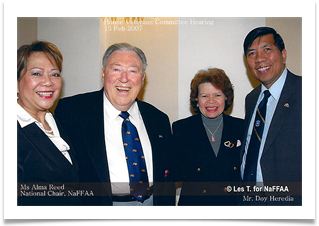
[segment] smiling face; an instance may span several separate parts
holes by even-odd
[[[26,68],[21,71],[21,77],[18,81],[17,87],[18,97],[19,97],[18,102],[23,108],[33,116],[37,115],[40,112],[46,112],[46,110],[53,106],[54,102],[58,99],[61,89],[62,84],[62,80],[60,76],[60,71],[54,62],[53,59],[50,61],[46,54],[42,52],[33,52],[29,57]]]
[[[145,77],[143,70],[142,62],[139,56],[133,51],[129,50],[125,51],[121,51],[117,50],[112,53],[108,59],[105,66],[102,70],[102,78],[105,92],[106,96],[113,106],[117,109],[121,111],[127,111],[132,105],[143,86]]]
[[[220,89],[216,89],[211,83],[203,83],[198,86],[198,99],[197,97],[200,112],[206,117],[209,118],[215,118],[218,116],[223,113],[225,106],[225,102],[226,98],[224,94]]]
[[[247,62],[251,72],[253,76],[261,82],[268,88],[272,86],[282,74],[285,68],[286,56],[287,54],[285,48],[281,52],[275,44],[274,39],[272,34],[268,35],[262,36],[255,39],[252,44],[247,51]]]

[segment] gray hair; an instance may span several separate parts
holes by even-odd
[[[145,55],[143,51],[137,47],[131,45],[127,43],[118,43],[111,45],[105,52],[102,61],[103,67],[105,70],[106,63],[111,54],[115,51],[126,51],[128,50],[136,52],[140,58],[142,62],[143,68],[143,73],[145,72],[147,65],[147,60]]]

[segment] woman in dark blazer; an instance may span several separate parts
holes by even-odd
[[[240,163],[239,152],[243,135],[243,120],[226,115],[224,112],[232,105],[234,96],[231,82],[223,70],[215,68],[211,68],[207,70],[201,70],[196,74],[191,83],[191,93],[190,97],[191,105],[194,115],[184,119],[179,120],[173,123],[174,146],[177,154],[176,159],[178,163],[175,168],[176,181],[182,181],[182,187],[178,205],[189,206],[206,206],[237,205],[236,194],[232,193],[229,188],[233,188],[240,180]]]
[[[62,83],[61,73],[63,57],[60,52],[54,44],[47,42],[41,42],[37,41],[29,45],[25,45],[19,48],[17,58],[17,92],[18,96],[17,105],[17,136],[18,142],[17,146],[18,156],[18,205],[54,206],[59,205],[81,205],[81,197],[74,197],[72,192],[76,190],[78,181],[77,168],[77,163],[70,143],[65,133],[48,109],[51,108],[60,95]]]

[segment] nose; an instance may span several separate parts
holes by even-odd
[[[128,80],[128,75],[127,71],[123,70],[120,76],[119,81],[123,83],[126,83]]]
[[[216,101],[216,97],[213,95],[211,96],[210,96],[208,101],[211,103],[215,102]]]
[[[261,52],[257,52],[256,54],[255,63],[258,63],[266,61],[266,59],[265,55]]]
[[[54,83],[53,83],[49,74],[45,74],[43,77],[43,85],[46,86],[53,86]]]

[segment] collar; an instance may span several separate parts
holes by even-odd
[[[17,103],[17,119],[21,127],[22,128],[23,128],[35,122],[37,123],[41,123],[35,119],[22,107]],[[45,118],[47,121],[54,116],[49,112],[47,112],[45,116]]]
[[[282,74],[274,84],[268,89],[271,94],[271,95],[274,99],[278,101],[280,97],[281,92],[283,88],[287,75],[287,69],[285,68]],[[261,94],[267,89],[263,84],[261,87]],[[260,99],[262,97],[263,95],[260,95]]]
[[[31,116],[26,110],[17,103],[17,119],[21,127],[22,128],[23,128],[33,123],[34,123],[39,126],[39,128],[43,130],[44,132],[44,128],[42,124]],[[50,126],[54,134],[55,135],[47,134],[50,137],[60,137],[60,134],[54,118],[51,112],[47,112],[45,116],[45,119]]]
[[[121,111],[117,110],[111,103],[108,99],[105,94],[105,92],[103,92],[103,98],[105,113],[105,117],[107,117],[112,122],[117,119],[118,116],[120,115]],[[137,120],[139,117],[139,112],[138,105],[136,101],[134,101],[134,102],[128,111],[128,112],[133,119]]]
[[[37,121],[31,116],[31,115],[27,113],[25,109],[23,109],[17,102],[17,119],[21,127],[22,128],[23,128],[35,122]]]
[[[134,101],[134,102],[128,111],[128,112],[132,118],[133,120],[137,120],[141,117],[140,116],[138,105],[136,101]]]

